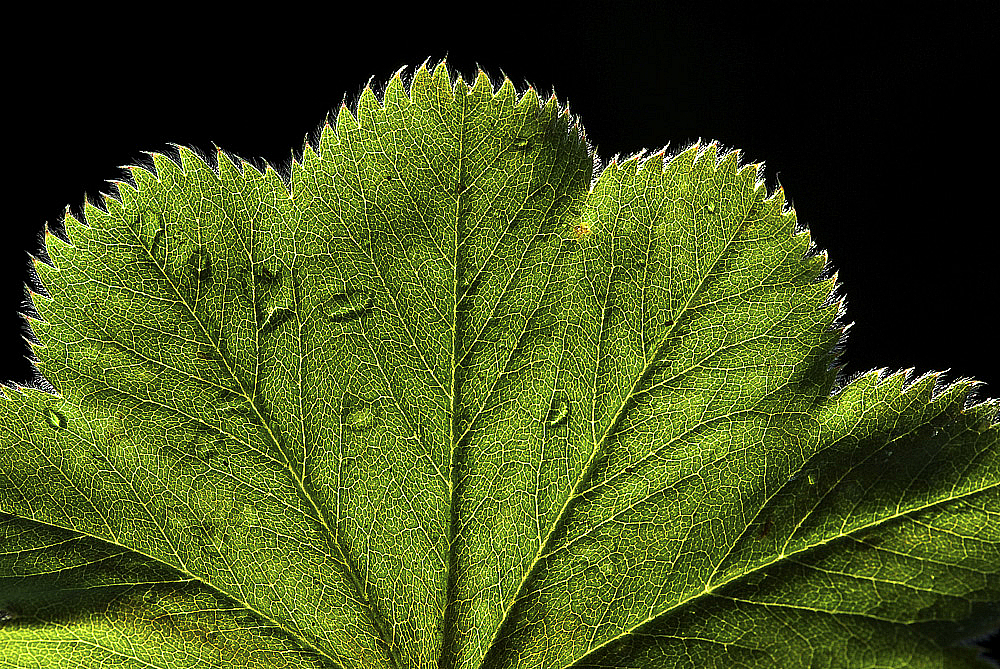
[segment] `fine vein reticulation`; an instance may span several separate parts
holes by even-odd
[[[366,87],[353,111],[344,106],[283,177],[220,152],[207,158],[181,146],[173,159],[158,153],[102,202],[65,218],[66,239],[49,235],[31,322],[45,387],[6,389],[0,401],[0,667],[250,667],[570,669],[621,667],[981,667],[972,648],[956,644],[1000,621],[1000,440],[996,400],[973,401],[973,380],[944,385],[935,374],[873,372],[839,384],[833,354],[843,335],[835,281],[780,191],[767,194],[759,169],[713,143],[598,164],[579,124],[558,102],[479,74],[470,85],[440,65],[418,68],[407,85],[397,72],[380,97]]]

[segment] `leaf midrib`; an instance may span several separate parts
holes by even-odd
[[[459,330],[458,326],[459,308],[459,229],[461,218],[461,198],[464,190],[463,175],[463,165],[467,96],[454,93],[462,88],[459,81],[453,86],[453,94],[461,100],[461,119],[459,125],[457,179],[458,187],[455,194],[455,212],[453,228],[451,269],[452,273],[451,297],[452,301],[452,330],[450,358],[449,452],[448,499],[448,558],[446,562],[445,589],[445,610],[441,612],[442,620],[442,640],[438,663],[442,667],[453,667],[456,659],[456,640],[449,637],[457,636],[458,628],[455,609],[457,589],[458,556],[455,549],[460,523],[456,501],[456,491],[458,487],[458,469],[459,447],[462,438],[458,418],[458,408]]]

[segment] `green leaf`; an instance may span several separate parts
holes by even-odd
[[[293,164],[287,180],[222,153],[206,159],[181,146],[175,161],[158,153],[102,204],[65,217],[67,239],[46,237],[50,264],[35,264],[48,296],[35,295],[38,368],[52,387],[8,390],[0,409],[0,667],[322,667],[356,668],[810,667],[981,667],[974,650],[957,644],[1000,620],[1000,437],[997,400],[972,401],[973,381],[943,385],[936,374],[871,372],[842,385],[835,366],[842,306],[825,263],[779,192],[767,195],[758,168],[711,144],[612,162],[600,171],[580,127],[558,103],[478,75],[471,87],[441,65],[417,70],[408,91],[397,73],[379,100],[369,87]]]

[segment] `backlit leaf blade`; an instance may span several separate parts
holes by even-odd
[[[613,162],[594,179],[594,159],[580,129],[555,102],[477,77],[472,85],[453,80],[443,64],[417,70],[408,91],[397,74],[380,100],[366,87],[354,112],[345,107],[291,168],[290,183],[219,152],[212,164],[183,147],[176,162],[158,154],[106,203],[65,220],[70,244],[48,237],[52,267],[36,265],[51,299],[37,296],[40,369],[60,395],[28,389],[8,393],[0,411],[0,539],[1,666],[85,664],[377,667],[972,666],[975,654],[948,646],[1000,618],[997,402],[969,403],[967,382],[935,391],[936,376],[867,375],[836,391],[831,352],[840,338],[833,284],[780,192],[767,197],[757,170],[713,145]]]

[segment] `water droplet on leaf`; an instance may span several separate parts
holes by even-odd
[[[261,327],[261,334],[266,335],[272,333],[282,324],[293,318],[295,312],[291,308],[280,306],[270,310]]]
[[[375,422],[370,408],[365,408],[349,414],[347,419],[350,426],[356,428],[362,428],[369,427]]]
[[[221,415],[229,416],[232,415],[240,415],[247,416],[252,415],[252,409],[248,399],[227,389],[223,389],[218,393],[219,403],[215,406],[215,410]]]
[[[212,268],[210,254],[203,248],[199,248],[194,251],[190,255],[187,262],[192,274],[197,281],[210,281]]]
[[[43,411],[43,417],[50,427],[56,430],[67,428],[67,420],[64,414],[52,408],[46,407]]]
[[[480,277],[478,274],[470,280],[463,277],[460,279],[457,286],[459,299],[464,299],[477,288],[480,282]]]
[[[567,402],[563,400],[559,400],[558,402],[554,402],[548,413],[546,423],[547,427],[555,427],[563,423],[568,419],[569,411],[569,406]]]
[[[369,429],[375,426],[378,418],[375,407],[369,404],[365,404],[348,411],[345,417],[345,423],[347,428],[355,431],[361,431]]]
[[[253,277],[256,284],[266,286],[271,286],[277,283],[279,278],[279,273],[266,266],[261,265],[255,268]]]
[[[136,215],[135,222],[138,227],[138,232],[140,239],[150,254],[156,257],[158,252],[162,247],[163,240],[165,233],[165,223],[161,215],[157,212],[144,209]]]
[[[344,321],[359,317],[369,310],[373,306],[374,300],[370,293],[363,291],[347,291],[333,296],[327,303],[326,308],[327,318],[332,321]]]

